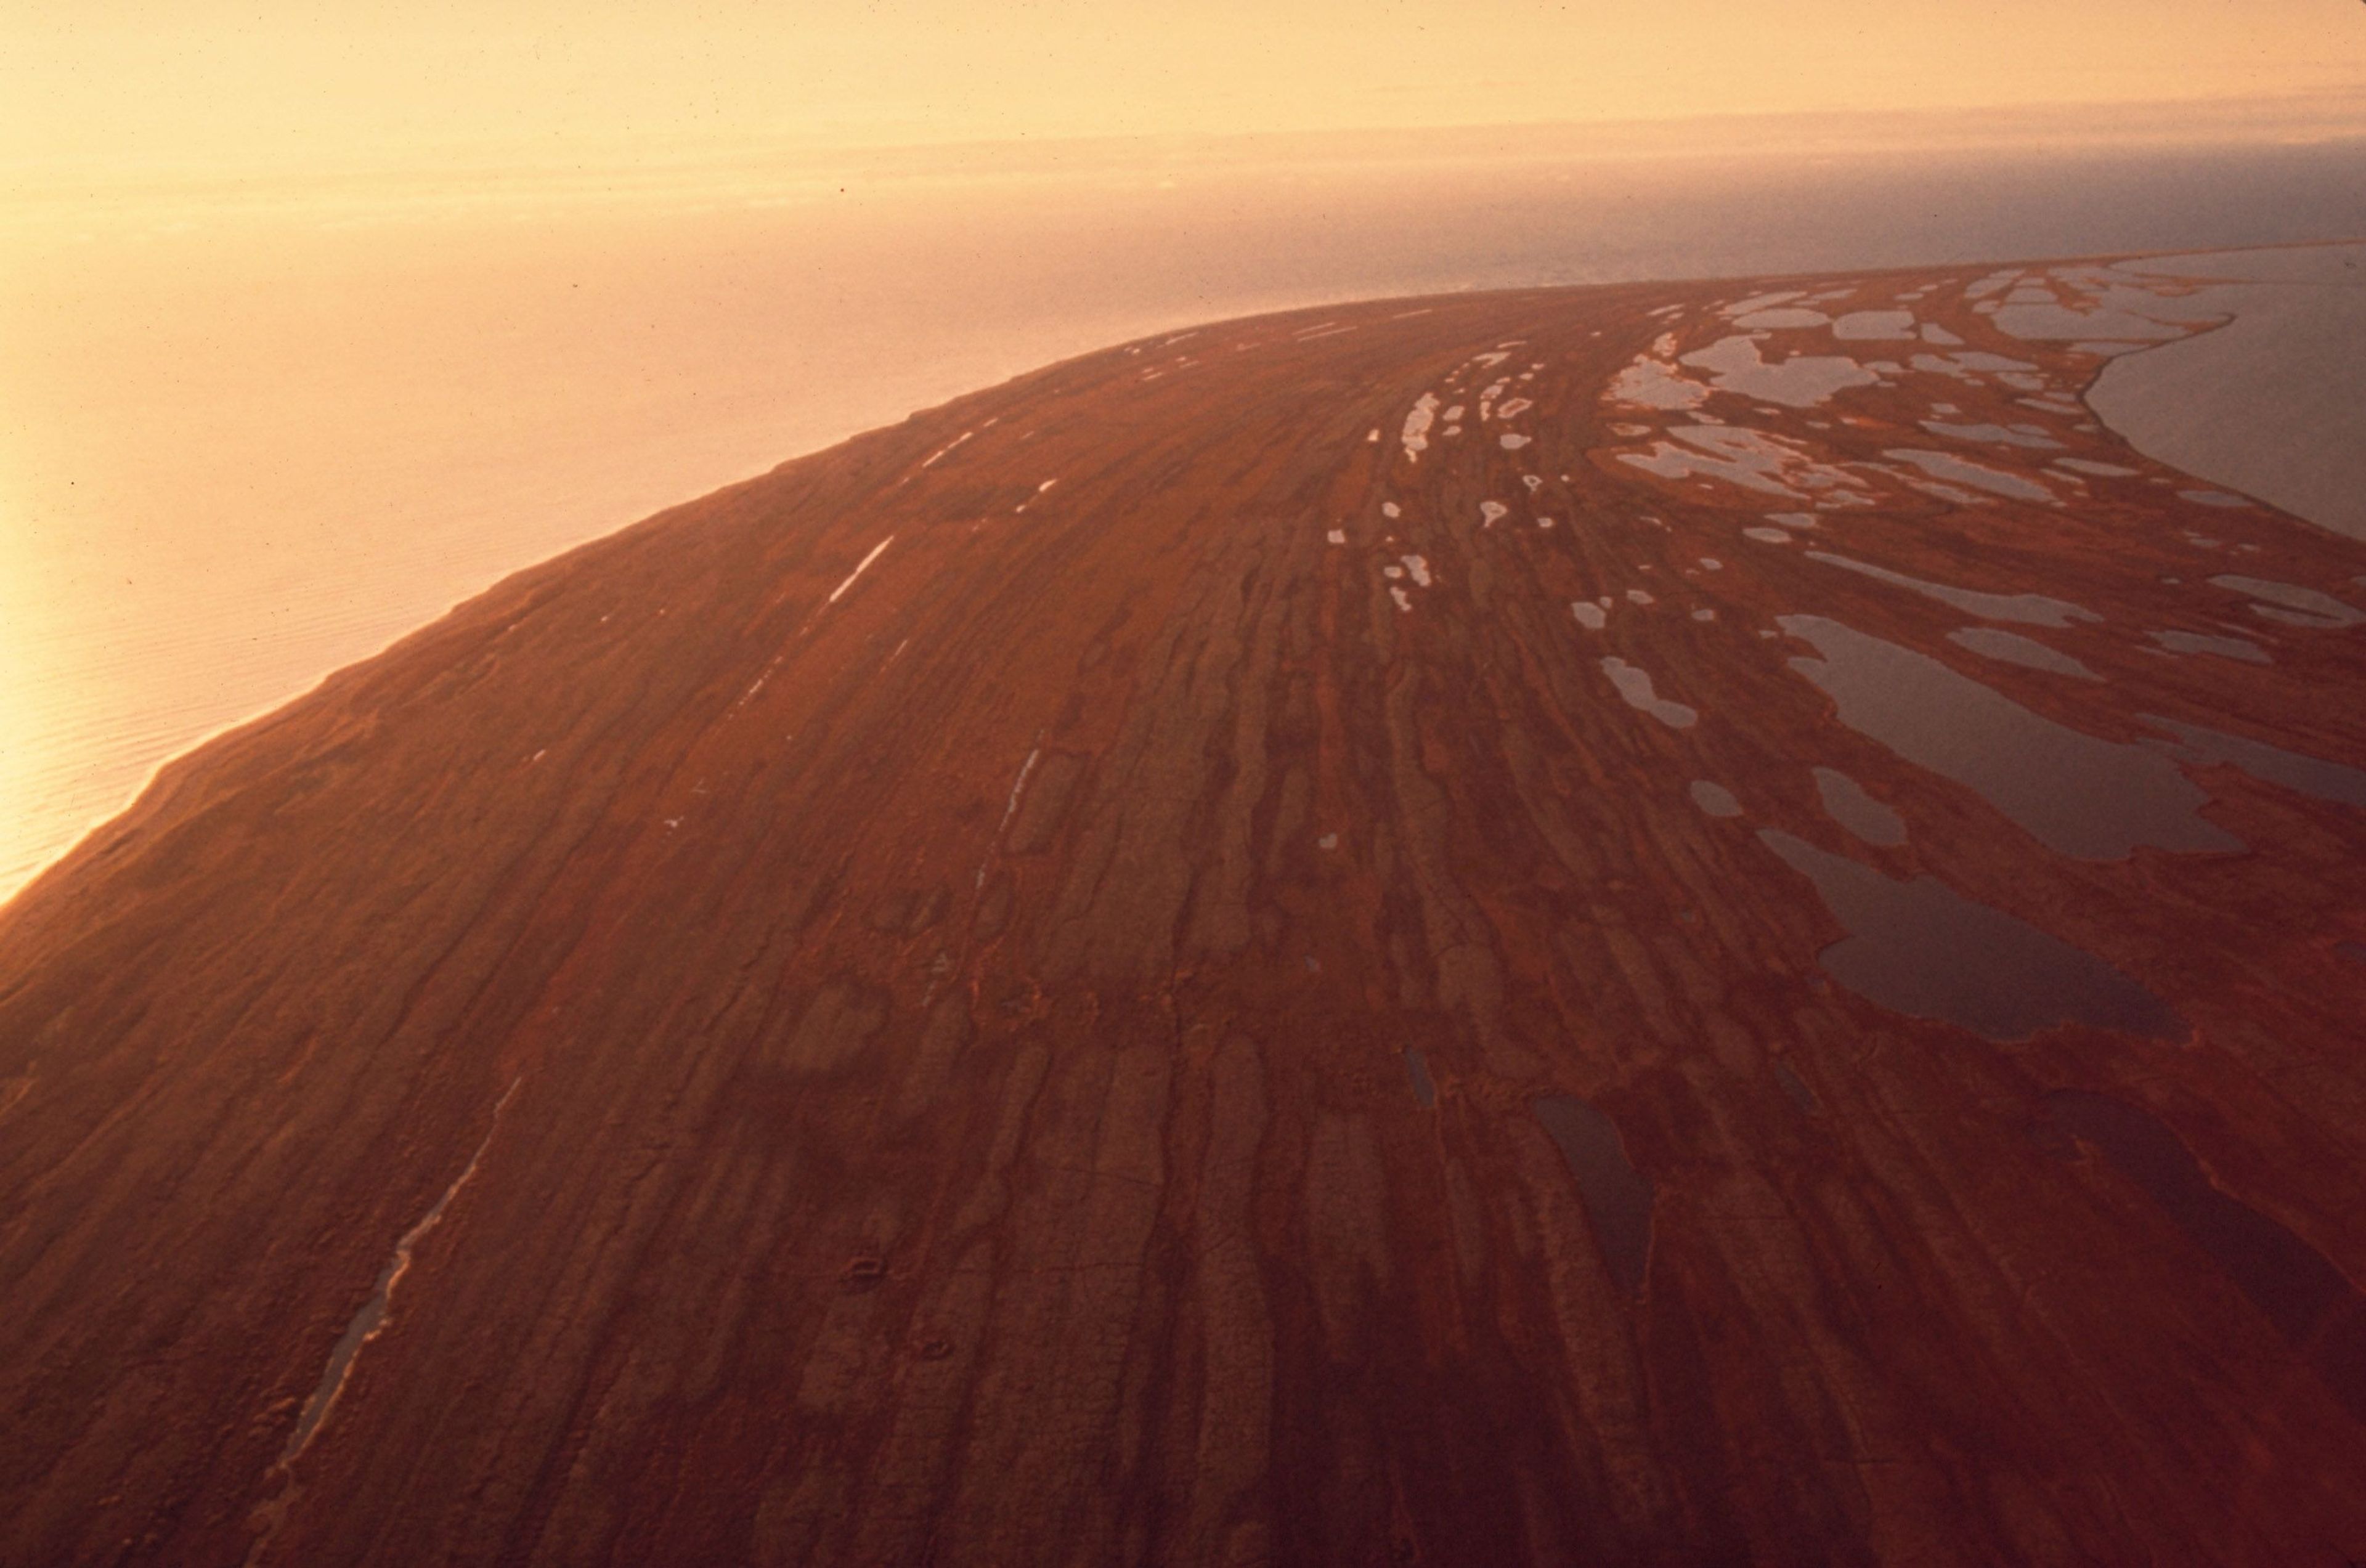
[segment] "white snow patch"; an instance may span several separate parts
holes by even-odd
[[[931,468],[950,453],[973,437],[975,431],[964,431],[953,440],[926,458],[919,466],[923,468]]]
[[[1433,393],[1424,392],[1405,417],[1401,439],[1409,460],[1417,462],[1419,454],[1428,446],[1427,436],[1439,407],[1439,401]]]
[[[890,535],[872,549],[845,579],[829,594],[827,602],[834,604],[841,598],[865,571],[893,542],[895,536]]]

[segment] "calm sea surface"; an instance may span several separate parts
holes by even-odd
[[[553,205],[182,215],[168,222],[0,222],[0,898],[124,803],[157,764],[210,732],[279,703],[519,567],[730,480],[1045,361],[1155,330],[1271,308],[1441,289],[2227,246],[2366,234],[2366,142],[2262,151],[1893,159],[1459,160],[1203,173],[1147,170],[807,194],[779,202],[650,197]]]

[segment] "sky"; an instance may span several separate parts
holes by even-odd
[[[1679,118],[1700,116],[2336,96],[2338,121],[2366,94],[2366,6],[2354,0],[1170,0],[1159,6],[1053,0],[712,0],[670,5],[572,0],[313,4],[265,0],[0,0],[0,177],[17,188],[81,181],[522,164],[599,169],[749,149],[810,151],[862,146]]]

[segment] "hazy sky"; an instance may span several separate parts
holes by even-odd
[[[17,179],[103,170],[193,166],[264,175],[361,161],[401,164],[451,154],[588,163],[762,141],[807,145],[1668,118],[1715,114],[2260,96],[2366,88],[2366,6],[2354,0],[1170,0],[1161,5],[1043,0],[714,0],[662,6],[580,0],[305,4],[275,0],[0,0],[0,164]]]

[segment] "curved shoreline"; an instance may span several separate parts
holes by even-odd
[[[2126,353],[2110,363],[2086,397],[2099,417],[2146,456],[2236,491],[2259,499],[2344,537],[2366,540],[2366,243],[2210,254],[2119,264],[2125,271],[2203,284],[2203,298],[2230,319],[2212,331]]]

